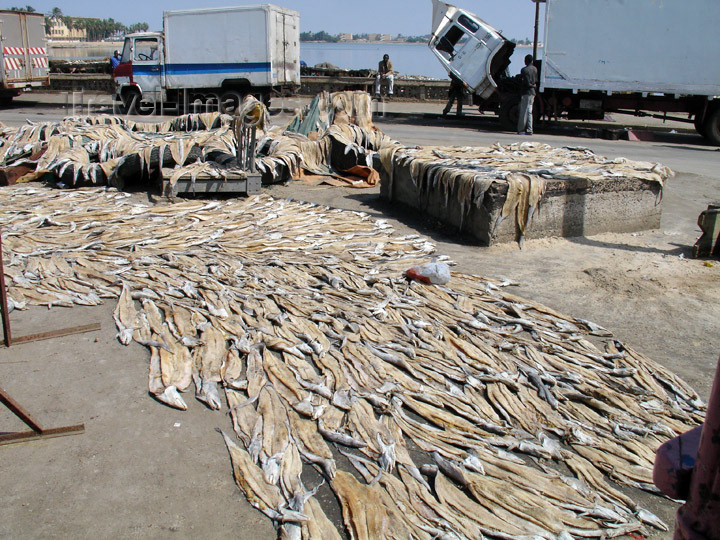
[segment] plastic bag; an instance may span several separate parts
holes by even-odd
[[[433,262],[425,265],[413,267],[406,271],[405,275],[410,279],[419,281],[424,283],[435,284],[447,284],[450,280],[450,270],[447,264]]]

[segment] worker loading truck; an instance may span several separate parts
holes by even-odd
[[[116,97],[126,110],[146,114],[165,108],[187,109],[190,104],[202,103],[202,111],[217,110],[230,113],[245,95],[252,94],[268,103],[272,94],[294,90],[300,83],[299,40],[299,14],[294,11],[267,4],[263,5],[176,11],[165,11],[163,17],[163,31],[139,33],[126,36],[120,63],[113,71]]]
[[[697,131],[713,144],[720,145],[720,41],[715,38],[720,21],[720,3],[716,0],[632,0],[537,0],[544,5],[544,33],[541,59],[536,58],[535,64],[539,71],[539,87],[534,109],[536,118],[602,119],[606,112],[620,112],[640,115],[652,114],[693,123]],[[474,14],[438,0],[433,0],[433,33],[428,45],[449,73],[456,75],[469,86],[480,109],[495,111],[508,129],[516,128],[520,94],[518,78],[509,76],[508,69],[515,45],[494,28]],[[528,9],[534,9],[535,0],[528,0]]]

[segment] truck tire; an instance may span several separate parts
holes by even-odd
[[[694,126],[698,134],[699,134],[704,137],[705,137],[705,126],[703,120],[702,114],[695,114],[694,117]]]
[[[239,108],[242,101],[242,97],[240,93],[234,90],[230,90],[225,92],[220,99],[220,112],[226,114],[234,114]]]
[[[503,103],[500,108],[499,117],[502,128],[508,131],[516,131],[517,129],[519,113],[519,104],[511,102],[509,103]]]
[[[122,96],[124,113],[127,114],[136,114],[136,109],[139,104],[140,100],[140,92],[133,90],[127,92]]]
[[[704,136],[711,144],[720,146],[720,104],[711,110],[706,116],[704,123]]]
[[[14,96],[12,95],[4,95],[0,96],[0,106],[7,107],[9,107],[12,103]]]

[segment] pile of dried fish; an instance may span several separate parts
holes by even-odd
[[[148,382],[151,396],[173,407],[188,407],[181,393],[194,386],[196,397],[214,409],[229,408],[235,436],[225,435],[236,479],[250,503],[276,523],[281,538],[341,538],[315,494],[324,478],[341,505],[345,527],[351,538],[535,538],[610,537],[665,525],[612,483],[653,491],[651,475],[654,452],[661,443],[702,421],[704,406],[694,391],[672,373],[619,342],[594,323],[573,318],[505,292],[506,283],[455,273],[446,287],[407,283],[401,272],[429,257],[435,247],[420,236],[395,236],[388,224],[362,214],[262,196],[224,202],[195,201],[153,206],[112,190],[89,189],[62,191],[17,186],[0,190],[0,206],[10,298],[13,306],[91,304],[119,296],[115,317],[119,338],[125,345],[135,341],[150,348]],[[310,470],[316,470],[317,485],[305,486]]]
[[[302,171],[323,175],[338,174],[357,165],[372,166],[372,155],[383,146],[394,145],[393,141],[372,127],[369,94],[346,92],[322,97],[328,100],[324,127],[315,140],[282,128],[269,126],[266,108],[250,95],[243,103],[242,109],[237,117],[215,113],[193,114],[158,123],[140,123],[124,118],[104,115],[63,119],[59,122],[30,123],[17,129],[4,128],[0,133],[0,170],[8,167],[21,168],[22,174],[15,182],[33,181],[48,175],[69,186],[106,185],[124,187],[127,182],[156,179],[164,168],[174,169],[169,177],[171,187],[182,176],[189,175],[192,180],[204,173],[220,179],[243,172],[237,161],[240,125],[254,124],[259,131],[250,151],[257,155],[256,166],[265,175],[264,182],[284,182],[301,176]],[[333,145],[340,146],[339,158],[333,162]],[[360,122],[361,126],[349,123],[350,119]]]
[[[674,173],[668,168],[660,164],[632,161],[624,158],[610,159],[600,156],[585,148],[575,147],[558,148],[539,143],[525,142],[506,145],[497,143],[489,147],[415,147],[385,146],[380,150],[387,181],[386,192],[392,195],[395,167],[410,168],[412,180],[419,192],[418,207],[427,207],[432,193],[443,193],[446,207],[450,197],[457,201],[461,209],[459,224],[460,231],[472,208],[483,206],[488,189],[495,183],[508,184],[507,196],[500,216],[494,226],[495,230],[505,217],[514,216],[518,223],[521,241],[536,209],[541,202],[548,180],[587,180],[592,181],[633,179],[663,185]]]

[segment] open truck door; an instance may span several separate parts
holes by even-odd
[[[428,45],[449,73],[452,73],[465,82],[472,91],[481,98],[486,99],[493,95],[497,88],[497,78],[507,69],[515,44],[505,38],[494,28],[475,15],[439,0],[433,0],[433,32]]]

